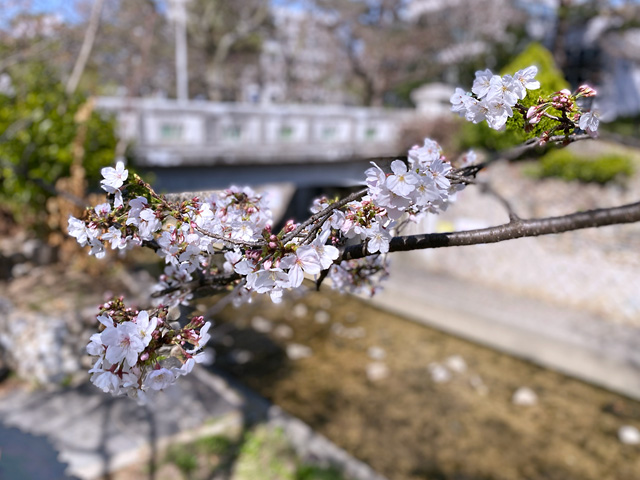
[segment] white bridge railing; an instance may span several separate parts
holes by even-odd
[[[336,161],[398,154],[398,139],[403,124],[415,115],[414,110],[391,110],[376,108],[312,105],[268,105],[224,103],[201,101],[180,102],[175,100],[99,97],[96,104],[99,109],[116,113],[121,137],[131,141],[138,164],[142,166],[198,166],[243,163],[300,163],[312,161]]]

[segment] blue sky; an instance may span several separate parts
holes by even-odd
[[[65,20],[70,21],[78,20],[79,18],[76,12],[76,0],[26,0],[25,3],[30,4],[28,10],[35,13],[43,13],[48,12],[61,14]],[[7,9],[0,13],[0,21],[5,21],[20,11],[20,7],[15,7]],[[295,1],[287,0],[271,0],[273,4],[295,4]],[[624,2],[622,0],[610,0],[611,5],[618,5]],[[9,3],[17,4],[21,3],[14,0]],[[640,0],[634,0],[634,3],[639,3]],[[0,2],[0,6],[4,7],[3,2]],[[83,0],[89,3],[91,0]],[[228,0],[231,1],[242,1],[240,0]],[[135,0],[126,0],[129,1],[137,1]]]
[[[66,21],[76,21],[79,19],[76,13],[76,4],[75,0],[26,0],[27,8],[18,6],[21,2],[13,0],[8,2],[5,0],[0,5],[3,11],[0,14],[0,21],[4,22],[22,11],[27,11],[33,13],[60,13]],[[12,4],[11,8],[5,8],[7,3]]]

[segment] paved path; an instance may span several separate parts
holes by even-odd
[[[302,458],[337,466],[355,480],[385,480],[365,464],[355,459],[322,436],[315,433],[306,424],[282,411],[254,393],[200,367],[155,398],[151,407],[140,407],[129,398],[112,398],[88,383],[73,388],[45,391],[16,390],[0,398],[0,479],[5,480],[32,480],[94,479],[132,464],[158,460],[158,451],[174,441],[189,441],[203,435],[219,434],[243,428],[256,422],[264,422],[281,427]]]
[[[545,303],[444,275],[429,272],[421,266],[421,259],[412,252],[395,255],[392,260],[390,277],[382,293],[373,298],[373,303],[385,309],[441,330],[499,350],[566,374],[640,400],[640,329],[612,323],[594,315]]]

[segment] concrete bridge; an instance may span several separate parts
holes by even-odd
[[[97,108],[116,113],[121,137],[132,142],[137,165],[144,167],[209,167],[215,165],[240,165],[342,162],[373,157],[398,154],[398,139],[403,124],[416,114],[414,110],[392,110],[377,108],[313,105],[272,105],[221,103],[202,101],[180,101],[164,99],[146,99],[114,97],[101,97],[97,99]]]

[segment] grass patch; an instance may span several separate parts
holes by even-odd
[[[165,463],[173,463],[187,480],[202,480],[209,479],[222,472],[226,472],[231,480],[345,480],[340,471],[332,467],[327,468],[302,462],[281,429],[274,429],[262,424],[245,433],[240,441],[236,442],[225,436],[214,436],[204,437],[188,444],[175,445],[169,448],[165,456]]]
[[[178,468],[185,478],[189,480],[203,478],[209,478],[209,474],[216,472],[225,467],[229,458],[233,456],[234,442],[226,436],[215,435],[201,438],[191,443],[174,445],[167,450],[165,457],[165,463],[172,463]]]
[[[295,480],[343,480],[344,478],[339,470],[332,467],[327,468],[309,465],[302,465],[297,469]]]

